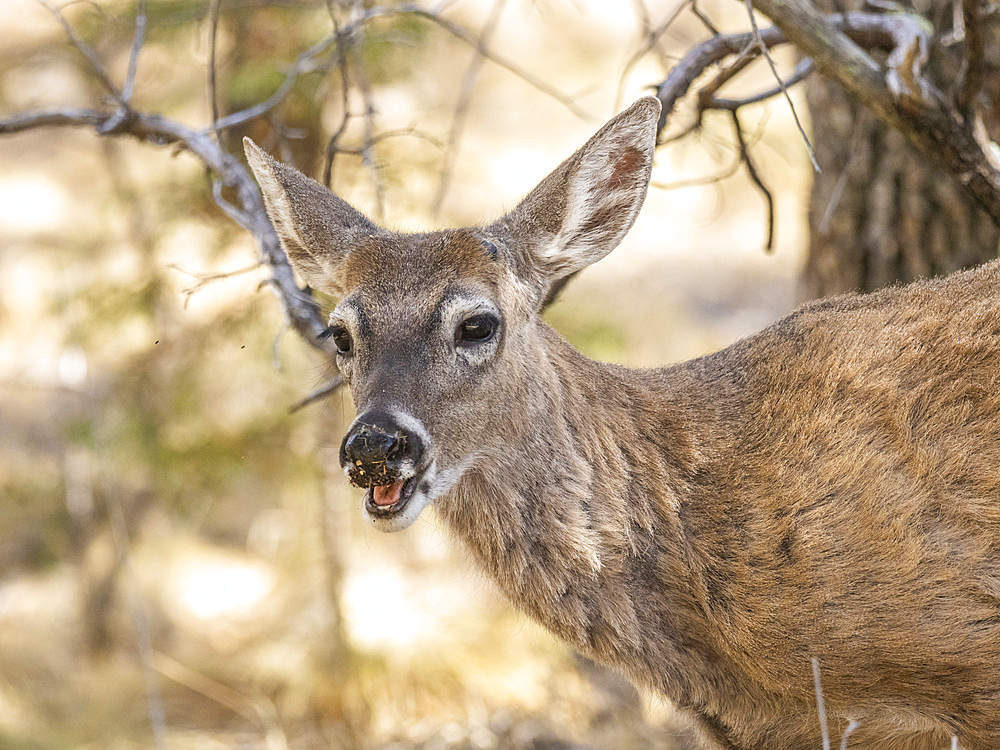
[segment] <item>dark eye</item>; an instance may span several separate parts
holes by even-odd
[[[455,346],[470,346],[487,342],[493,338],[496,332],[499,322],[494,316],[487,314],[477,314],[466,319],[456,328],[455,337]]]
[[[351,353],[352,349],[352,340],[350,334],[344,326],[340,325],[332,325],[323,331],[319,336],[321,340],[332,339],[340,355],[347,355]]]

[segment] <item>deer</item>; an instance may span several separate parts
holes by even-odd
[[[637,685],[666,697],[691,721],[704,748],[728,750],[817,750],[823,740],[811,662],[818,665],[830,731],[844,733],[844,747],[916,750],[946,747],[955,737],[968,750],[1000,747],[1000,265],[995,262],[939,279],[806,303],[778,322],[714,353],[661,368],[635,369],[585,358],[540,318],[540,309],[567,278],[611,253],[630,229],[644,201],[652,170],[660,103],[646,96],[616,116],[498,220],[479,226],[409,234],[384,229],[322,185],[244,140],[247,159],[262,190],[266,210],[293,266],[305,282],[338,300],[325,331],[358,413],[340,446],[339,461],[350,483],[364,489],[363,514],[379,531],[401,532],[429,507],[515,606],[588,657],[618,669]]]

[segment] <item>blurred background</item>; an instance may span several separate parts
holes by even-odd
[[[184,151],[71,128],[47,128],[0,137],[0,748],[425,748],[685,748],[690,738],[669,705],[581,658],[504,603],[429,512],[405,533],[385,537],[366,527],[336,461],[338,442],[354,412],[343,392],[291,414],[288,408],[330,377],[330,365],[288,326],[252,238],[217,207],[203,166]],[[431,8],[448,24],[414,13],[386,13],[333,45],[325,63],[307,66],[276,110],[224,134],[234,154],[244,133],[318,179],[329,137],[339,133],[331,184],[339,194],[389,227],[423,229],[487,221],[511,206],[616,111],[662,81],[671,64],[708,32],[694,17],[681,17],[652,45],[647,34],[682,7],[678,2],[575,0],[458,0]],[[709,114],[698,132],[660,148],[646,208],[621,248],[572,283],[546,316],[571,342],[594,358],[642,366],[675,362],[720,348],[778,318],[816,288],[803,287],[812,168],[786,103],[778,99],[740,110],[776,205],[775,250],[766,254],[767,212],[760,193],[739,167],[728,120]],[[215,74],[220,115],[261,102],[278,89],[299,54],[374,5],[293,0],[226,0],[219,5]],[[51,12],[36,0],[2,0],[0,12],[0,118],[49,107],[98,107],[108,94]],[[212,120],[208,75],[212,26],[208,0],[147,0],[148,29],[137,67],[134,106],[200,128]],[[125,79],[137,8],[131,0],[102,0],[65,5],[65,17],[119,85]],[[713,0],[699,6],[722,31],[746,27],[744,5]],[[744,93],[773,85],[765,67],[753,67]],[[446,24],[465,29],[493,52],[485,57]]]

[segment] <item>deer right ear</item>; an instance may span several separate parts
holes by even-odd
[[[510,240],[522,278],[535,286],[540,305],[561,280],[604,257],[617,246],[633,224],[646,195],[652,168],[660,101],[653,97],[644,97],[605,124],[588,142],[539,183],[514,210],[490,227],[492,231],[505,234]]]
[[[308,285],[341,296],[345,290],[342,285],[342,269],[349,252],[377,230],[375,225],[359,212],[319,183],[293,168],[275,160],[249,138],[244,138],[244,149],[249,164],[261,188],[267,213],[293,266]]]

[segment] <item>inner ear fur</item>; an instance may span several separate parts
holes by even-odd
[[[351,250],[377,231],[377,227],[362,214],[322,185],[293,168],[274,159],[247,137],[243,140],[247,160],[262,191],[266,210],[292,265],[306,283],[313,287],[339,295],[344,291],[341,279],[344,262]]]

